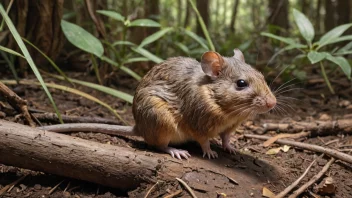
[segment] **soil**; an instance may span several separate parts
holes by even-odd
[[[238,151],[235,155],[228,154],[222,150],[219,138],[212,140],[212,148],[219,153],[219,158],[210,160],[202,157],[200,148],[196,143],[192,142],[177,146],[189,151],[192,156],[192,159],[179,161],[184,167],[189,167],[181,179],[189,185],[198,197],[262,197],[263,186],[275,193],[279,193],[299,177],[319,154],[297,148],[291,148],[286,152],[281,152],[271,155],[265,153],[270,149],[283,146],[275,143],[268,148],[263,148],[261,140],[243,138],[243,133],[255,133],[254,129],[267,122],[272,122],[327,120],[345,118],[352,118],[352,95],[351,86],[348,81],[341,80],[334,85],[338,93],[334,96],[330,95],[319,77],[318,80],[308,82],[304,85],[300,84],[293,87],[304,87],[304,89],[295,90],[285,93],[287,97],[292,97],[296,99],[285,103],[280,111],[258,116],[253,120],[247,121],[232,135],[232,143]],[[27,174],[27,176],[10,190],[1,196],[6,197],[71,197],[80,198],[144,197],[148,191],[156,183],[142,183],[138,188],[125,192],[91,183],[77,180],[0,164],[0,189]],[[58,90],[50,89],[61,112],[66,115],[99,117],[117,120],[109,111],[95,103],[84,98]],[[352,197],[352,179],[351,164],[347,164],[341,161],[336,161],[319,181],[305,192],[301,197],[313,197],[312,193],[322,195],[321,192],[317,192],[317,185],[328,176],[333,178],[336,189],[332,194],[323,195],[327,197]],[[70,135],[93,141],[115,145],[134,148],[151,152],[156,152],[145,144],[141,138],[117,137],[95,133],[72,133]],[[27,100],[31,109],[53,112],[50,102],[39,86],[19,86],[10,86],[19,96]],[[125,120],[133,124],[131,105],[113,97],[85,87],[75,87],[90,94],[113,106]],[[301,138],[297,141],[338,149],[341,145],[352,145],[352,138],[347,134],[331,134],[330,136]],[[177,197],[192,197],[185,188],[176,180],[169,183],[159,181],[152,190],[148,197],[163,197],[179,190],[183,190]],[[121,77],[113,88],[132,94],[137,83],[129,78]],[[299,186],[306,182],[320,171],[330,158],[324,155],[312,168]],[[4,106],[11,108],[3,102],[0,114],[3,119],[23,123],[23,118],[14,111],[4,110]],[[69,73],[70,77],[94,82],[94,76],[84,75],[80,73]],[[62,84],[67,83],[50,78],[46,78],[47,82],[53,81]],[[270,131],[266,135],[276,135],[276,131]],[[205,174],[206,170],[211,170],[212,174]],[[49,193],[57,184],[58,186],[53,192]],[[55,122],[48,122],[42,124],[52,124]],[[165,153],[165,157],[170,157]]]

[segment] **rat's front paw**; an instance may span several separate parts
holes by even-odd
[[[222,145],[223,149],[231,154],[236,154],[236,151],[234,147],[229,144],[231,143],[226,143],[228,144],[224,144]]]
[[[210,159],[214,158],[212,159],[218,158],[218,154],[214,151],[212,151],[209,147],[209,149],[204,151],[203,149],[203,158],[206,156]]]

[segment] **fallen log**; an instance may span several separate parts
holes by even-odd
[[[182,164],[171,159],[162,154],[133,150],[135,149],[121,147],[84,140],[79,138],[42,130],[11,122],[0,120],[0,163],[13,166],[50,173],[87,181],[124,190],[133,189],[139,186],[140,182],[154,182],[158,180],[173,180],[177,177],[182,177],[184,172]]]

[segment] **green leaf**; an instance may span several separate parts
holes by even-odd
[[[147,58],[152,61],[156,63],[160,63],[164,60],[156,56],[147,50],[143,49],[145,48],[136,47],[132,47],[131,49],[136,52]]]
[[[103,57],[100,57],[100,59],[120,69],[134,78],[139,81],[141,80],[141,78],[138,74],[126,67],[122,65],[121,67],[117,62],[116,62],[112,60],[105,56],[101,56]]]
[[[103,10],[97,10],[96,12],[103,15],[111,18],[115,20],[123,22],[125,21],[125,17],[122,16],[122,15],[115,11]]]
[[[69,78],[70,81],[84,86],[92,88],[105,93],[114,96],[132,104],[133,98],[133,96],[127,93],[113,89],[109,87],[104,86],[93,83],[88,82]],[[62,80],[64,80],[65,79],[61,76],[48,73],[45,73],[48,75],[56,78]]]
[[[345,24],[334,28],[322,36],[318,42],[319,47],[317,48],[320,48],[328,44],[330,44],[330,42],[335,40],[343,34],[346,30],[352,26],[352,24]]]
[[[59,74],[65,78],[67,82],[71,83],[73,85],[68,78],[64,72],[57,66],[55,62],[42,51],[32,43],[24,38],[22,38],[23,40],[24,41],[40,53],[43,57],[47,59],[47,60]]]
[[[337,52],[333,54],[335,55],[345,55],[352,54],[352,50],[348,50],[347,51]]]
[[[113,43],[112,46],[121,45],[129,45],[133,46],[137,45],[129,41],[117,41]]]
[[[144,57],[138,57],[134,58],[130,58],[125,61],[124,60],[124,64],[136,62],[145,62],[149,61],[149,59]]]
[[[310,51],[307,56],[311,63],[312,64],[314,64],[323,60],[326,58],[327,54],[326,52],[322,52]]]
[[[283,42],[287,44],[293,45],[297,43],[296,41],[291,38],[287,38],[275,35],[270,33],[262,32],[261,35],[264,36],[278,40]]]
[[[184,33],[193,39],[201,45],[205,50],[209,50],[209,48],[204,41],[205,40],[194,33],[188,30],[184,29]]]
[[[67,39],[75,46],[86,52],[93,54],[99,57],[103,56],[104,50],[102,43],[98,39],[88,32],[82,28],[72,23],[68,22],[64,20],[61,20],[61,26],[64,33]]]
[[[196,5],[195,4],[193,0],[188,0],[188,1],[191,5],[192,9],[193,9],[197,16],[198,21],[205,37],[208,42],[210,50],[213,51],[215,51],[215,47],[210,37],[209,32],[201,15],[198,10]]]
[[[344,41],[351,40],[352,40],[352,35],[348,35],[346,36],[342,36],[329,41],[330,42],[325,45],[330,44],[331,44]],[[321,47],[320,45],[317,49],[321,48]]]
[[[351,50],[352,48],[352,41],[350,42],[343,47],[338,50],[337,53],[340,53]]]
[[[302,13],[299,11],[295,9],[293,9],[293,13],[294,19],[300,31],[301,35],[305,38],[309,45],[310,45],[314,37],[315,33],[314,29],[311,23],[307,17]]]
[[[129,26],[133,26],[148,27],[160,27],[160,24],[159,23],[149,19],[139,19],[132,21],[129,25]]]
[[[298,49],[302,47],[299,45],[289,45],[281,49],[271,57],[272,58],[268,61],[268,65],[269,64],[280,54],[286,51],[292,50],[293,49],[298,48]]]
[[[119,119],[125,123],[127,122],[111,107],[111,106],[97,98],[91,95],[76,89],[69,87],[52,83],[45,83],[48,87],[61,90],[63,91],[72,93],[80,96],[97,103],[106,108],[110,111]],[[37,82],[26,80],[22,80],[21,79],[20,84],[29,85],[41,85]],[[12,80],[4,80],[0,81],[3,82],[5,84],[14,84],[14,81]]]
[[[184,45],[185,44],[178,42],[173,43],[182,50],[185,54],[189,55],[190,53],[188,47]]]
[[[3,51],[0,51],[0,53],[4,59],[5,61],[8,65],[12,73],[13,74],[16,81],[18,84],[19,80],[18,76],[14,63],[14,61],[11,61],[7,54]]]
[[[0,50],[4,51],[11,54],[24,58],[26,58],[24,56],[17,52],[9,48],[7,48],[3,46],[0,45]]]
[[[0,4],[0,13],[2,16],[9,29],[18,45],[27,61],[36,77],[40,83],[48,97],[61,123],[63,123],[61,115],[48,89],[33,60],[31,56],[21,38],[15,27],[12,22],[8,16],[1,3]]]
[[[338,56],[333,56],[329,54],[328,54],[326,58],[328,60],[338,65],[342,70],[348,78],[349,80],[351,77],[351,67],[349,63],[344,57]]]
[[[174,29],[172,28],[167,28],[160,30],[149,36],[144,39],[138,47],[144,47],[144,46],[149,44],[157,40],[172,30]]]

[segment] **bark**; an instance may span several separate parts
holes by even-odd
[[[324,28],[325,32],[329,31],[330,30],[335,27],[337,23],[336,16],[336,8],[334,3],[333,0],[325,0],[325,9]]]
[[[52,1],[28,1],[28,11],[26,17],[23,21],[27,24],[24,24],[27,26],[25,34],[20,36],[25,36],[31,42],[44,52],[48,56],[52,59],[55,60],[61,50],[63,46],[63,33],[60,25],[63,12],[63,0],[56,0]],[[48,62],[42,55],[30,47],[28,47],[32,57],[37,65],[43,65]],[[22,61],[26,60],[20,59]],[[26,62],[22,64],[27,64]],[[20,21],[17,22],[20,23]]]
[[[309,19],[309,16],[311,12],[310,7],[310,2],[312,1],[308,0],[302,0],[300,1],[301,5],[301,10],[304,15],[306,15]]]
[[[319,33],[322,32],[321,23],[321,13],[320,13],[322,5],[322,0],[318,0],[317,3],[316,13],[315,20],[316,18],[315,23],[315,25]]]
[[[210,18],[209,15],[209,0],[197,0],[196,3],[197,8],[201,16],[202,17],[206,27],[209,27]],[[204,34],[202,29],[200,25],[198,19],[197,22],[197,31],[196,29],[197,34],[204,37]]]
[[[342,0],[338,1],[337,2],[337,10],[338,16],[337,25],[339,25],[346,24],[350,22],[350,18],[351,4],[351,0]]]
[[[236,0],[234,4],[232,16],[230,24],[230,29],[233,34],[235,31],[235,25],[237,13],[240,0]]]
[[[289,26],[288,15],[288,4],[289,4],[288,0],[270,0],[269,3],[269,10],[271,14],[270,15],[268,19],[270,25],[271,24],[277,26],[283,29],[284,30],[288,30]],[[273,32],[272,33],[279,35],[283,35],[283,31],[277,29]]]
[[[167,160],[164,155],[154,153],[138,152],[133,149],[98,143],[66,135],[40,130],[26,126],[2,120],[0,120],[0,163],[13,166],[65,176],[125,190],[136,188],[142,182],[153,182],[157,180],[173,181],[175,177],[181,177],[185,171],[183,166],[177,161]]]

